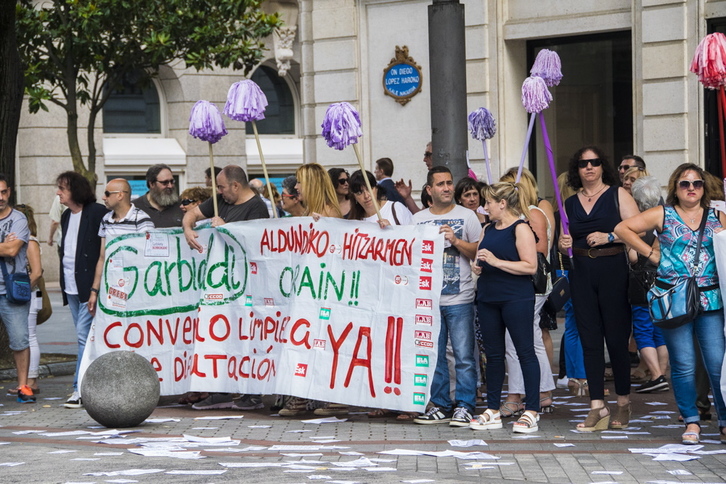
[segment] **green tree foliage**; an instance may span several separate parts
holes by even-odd
[[[31,113],[47,109],[47,101],[64,108],[67,115],[67,134],[74,170],[95,181],[96,152],[93,134],[97,117],[112,91],[128,73],[142,71],[151,76],[155,74],[159,66],[180,59],[195,70],[232,67],[247,72],[259,62],[263,55],[263,43],[259,40],[269,35],[280,22],[278,16],[265,14],[259,6],[265,0],[51,0],[38,5],[32,0],[20,0],[17,7],[18,45],[25,67],[26,89]],[[90,116],[87,130],[88,158],[85,164],[80,148],[78,134],[78,110],[81,105],[89,107]]]

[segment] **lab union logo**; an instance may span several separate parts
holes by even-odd
[[[426,374],[414,374],[414,386],[427,386],[427,378],[428,378]]]

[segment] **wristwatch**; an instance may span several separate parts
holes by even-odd
[[[612,233],[608,233],[608,243],[613,243],[615,238],[614,234]]]
[[[99,292],[99,290],[95,288],[91,288],[90,291],[95,293],[98,294]]]

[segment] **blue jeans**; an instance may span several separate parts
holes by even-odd
[[[726,339],[724,335],[724,309],[714,311],[709,311],[701,314],[694,321],[674,329],[663,329],[662,331],[669,353],[671,368],[671,379],[676,402],[680,412],[686,424],[699,422],[699,415],[696,403],[697,396],[695,370],[697,353],[694,346],[694,333],[701,349],[702,357],[711,385],[719,426],[726,426],[726,407],[721,389],[721,381],[722,367],[726,350]]]
[[[85,348],[87,337],[89,333],[93,319],[93,317],[88,310],[87,303],[80,303],[78,295],[66,295],[77,334],[78,348],[78,354],[73,386],[74,390],[78,390],[78,375],[81,362]]]
[[[657,348],[665,344],[661,329],[654,326],[647,306],[632,305],[633,337],[637,345],[638,350],[649,347]]]
[[[431,386],[431,403],[445,411],[449,411],[454,407],[466,407],[471,414],[475,411],[476,387],[477,383],[473,324],[474,316],[474,305],[470,303],[450,306],[440,306],[441,322],[437,350],[437,363]],[[448,365],[446,355],[446,348],[449,337],[454,353],[456,380],[455,405],[453,405],[450,397]]]
[[[586,378],[584,363],[583,351],[572,305],[572,301],[568,300],[564,307],[565,315],[565,327],[564,336],[566,369],[566,374],[568,378],[582,379]]]
[[[0,316],[6,328],[9,342],[9,346],[12,351],[21,351],[29,348],[29,341],[28,318],[30,303],[20,305],[9,303],[5,294],[0,294]]]

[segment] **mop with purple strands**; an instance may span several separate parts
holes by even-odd
[[[569,222],[566,213],[564,209],[558,182],[553,152],[547,130],[544,116],[540,113],[547,108],[552,97],[546,87],[557,86],[561,80],[563,76],[561,72],[561,62],[559,56],[556,52],[547,49],[543,49],[538,54],[530,71],[531,75],[542,80],[534,90],[540,92],[544,89],[547,93],[544,97],[549,99],[546,106],[532,114],[532,118],[536,115],[539,117],[543,140],[547,156],[556,199],[561,218],[564,234],[569,235]],[[525,103],[525,108],[531,113],[530,109],[536,109],[539,103],[535,101],[528,107]],[[573,255],[571,247],[568,250],[568,256],[572,259]],[[524,93],[525,89],[523,85],[523,104],[525,96]],[[524,149],[526,149],[529,139],[528,139]],[[522,169],[522,164],[520,164],[520,174]],[[544,82],[545,88],[541,87]],[[525,159],[523,154],[522,162]]]
[[[516,182],[519,182],[523,168],[535,121],[536,116],[549,107],[549,103],[554,99],[549,91],[545,82],[542,78],[534,76],[527,77],[522,86],[522,103],[525,109],[530,115],[530,119],[523,149],[517,173]]]
[[[326,111],[322,125],[322,135],[329,146],[337,150],[344,150],[347,146],[352,144],[366,185],[371,195],[373,203],[379,222],[383,220],[376,198],[373,193],[357,144],[358,140],[362,135],[361,124],[359,113],[348,102],[332,103]]]
[[[196,102],[191,111],[189,121],[190,121],[189,134],[196,138],[209,142],[209,152],[212,177],[212,182],[214,217],[218,216],[216,177],[214,175],[214,167],[213,144],[217,142],[227,134],[223,119],[216,105],[208,101],[200,100]]]
[[[481,141],[482,143],[485,160],[487,179],[487,183],[491,185],[493,181],[489,156],[487,147],[486,140],[492,138],[496,132],[496,123],[493,116],[490,111],[483,107],[481,107],[470,113],[468,117],[468,121],[470,133],[473,138]]]
[[[260,158],[267,187],[268,197],[273,206],[273,218],[278,218],[278,213],[276,208],[271,185],[262,149],[256,124],[257,120],[265,119],[264,113],[267,106],[268,102],[264,93],[254,81],[248,79],[234,83],[230,88],[228,92],[227,99],[224,109],[224,114],[231,119],[238,121],[251,122]]]

